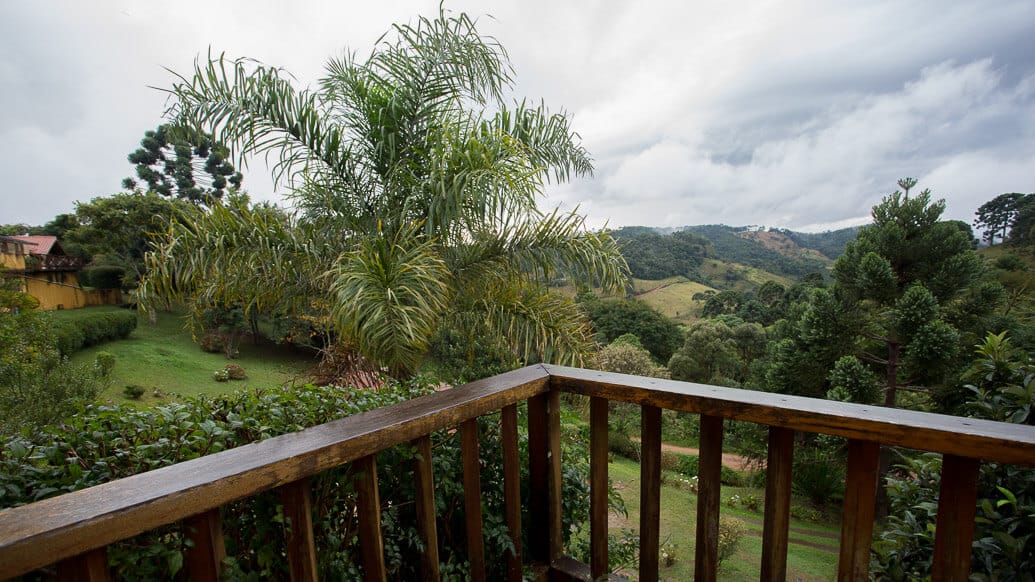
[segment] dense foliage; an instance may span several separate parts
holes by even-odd
[[[1035,469],[992,463],[981,463],[977,510],[978,519],[972,548],[971,579],[984,581],[1003,580],[1032,580],[1035,569]],[[917,456],[907,456],[888,482],[891,511],[875,546],[873,569],[878,578],[893,580],[917,580],[929,575],[934,551],[934,527],[940,481],[941,459],[939,455],[925,454]],[[1035,366],[1028,355],[1013,348],[1004,334],[990,335],[978,349],[979,359],[969,373],[975,383],[970,385],[969,416],[1035,426]]]
[[[36,310],[38,303],[34,298],[20,291],[18,280],[5,278],[0,269],[0,380],[0,434],[11,434],[26,428],[41,426],[73,413],[78,407],[93,400],[97,395],[106,372],[96,367],[73,364],[62,354],[51,315]]]
[[[830,231],[826,231],[819,233],[805,233],[779,228],[769,230],[787,237],[803,248],[814,249],[830,259],[835,260],[843,253],[847,244],[855,239],[858,231],[858,226]]]
[[[621,252],[627,263],[633,277],[650,280],[658,280],[678,276],[694,279],[700,278],[699,268],[703,259],[709,255],[709,244],[706,239],[688,232],[678,232],[668,235],[661,235],[653,229],[645,227],[627,227],[616,230],[613,235],[621,247]]]
[[[713,255],[727,261],[767,270],[776,274],[796,277],[800,277],[809,273],[823,270],[825,265],[821,260],[799,257],[790,257],[750,239],[738,235],[739,229],[723,225],[701,225],[688,227],[687,232],[706,238],[712,245]]]
[[[201,398],[141,410],[130,406],[92,406],[64,423],[31,435],[5,438],[0,454],[0,507],[15,506],[279,435],[429,393],[432,387],[423,379],[401,384],[393,383],[380,390],[312,386],[237,393],[217,398]],[[286,579],[286,559],[282,553],[284,528],[276,495],[270,492],[222,508],[230,578]],[[361,577],[354,490],[347,466],[315,476],[311,482],[314,524],[321,578],[354,579]],[[412,449],[403,445],[379,454],[378,465],[385,552],[392,579],[417,580],[420,550],[413,507]],[[459,434],[445,430],[432,435],[441,565],[447,579],[462,579],[466,558],[462,477]],[[501,578],[509,543],[503,519],[502,451],[498,420],[486,416],[480,420],[481,481],[489,578]],[[108,562],[122,579],[170,579],[181,569],[180,552],[185,542],[176,527],[166,527],[111,546]],[[562,420],[564,533],[587,518],[588,464],[582,424],[567,415]],[[520,441],[523,471],[527,472],[527,436],[522,429]]]
[[[682,341],[682,333],[678,325],[641,301],[620,299],[600,299],[590,294],[580,296],[580,305],[588,314],[597,341],[602,344],[609,344],[621,336],[631,334],[637,337],[642,346],[661,364],[666,363]]]

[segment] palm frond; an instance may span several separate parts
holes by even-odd
[[[405,375],[414,371],[425,353],[440,316],[448,304],[448,271],[436,253],[434,243],[419,237],[419,223],[401,231],[368,236],[359,241],[354,251],[344,254],[328,274],[331,292],[335,298],[332,317],[345,337],[354,342],[368,359],[386,366],[393,375]]]

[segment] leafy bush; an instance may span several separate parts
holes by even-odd
[[[735,518],[720,515],[719,520],[718,545],[718,561],[720,566],[729,558],[734,555],[742,539],[746,532],[746,528],[742,522]]]
[[[36,311],[37,301],[19,290],[17,280],[5,280],[0,267],[0,434],[9,434],[28,428],[41,426],[73,413],[81,403],[92,401],[100,390],[99,373],[95,366],[74,364],[59,352],[54,334],[53,315]]]
[[[117,289],[122,287],[122,282],[126,272],[124,268],[116,266],[102,265],[103,266],[90,267],[83,269],[78,273],[79,281],[81,285],[93,287],[99,289]]]
[[[792,477],[792,488],[797,494],[807,497],[814,503],[821,505],[832,501],[836,502],[843,498],[845,473],[845,466],[844,459],[836,453],[821,449],[814,450],[804,450],[795,455]]]
[[[229,372],[224,368],[217,371],[213,373],[213,379],[218,382],[226,382],[230,380]]]
[[[678,454],[670,451],[662,450],[660,460],[660,468],[664,471],[676,471],[680,464],[680,460]]]
[[[207,332],[202,334],[198,340],[199,347],[206,353],[223,353],[226,345],[226,340],[220,334],[213,332]]]
[[[634,461],[639,462],[640,458],[640,443],[633,441],[629,436],[622,432],[610,431],[608,437],[608,446],[610,451],[616,454]]]
[[[617,536],[615,533],[608,532],[608,563],[611,573],[618,572],[622,570],[633,570],[638,566],[640,541],[638,531],[631,528],[622,528]],[[570,549],[572,557],[585,563],[590,563],[590,539],[586,528],[581,528]]]
[[[145,391],[144,387],[134,384],[124,386],[123,394],[126,398],[136,400],[140,399],[143,395]]]
[[[677,454],[678,462],[676,470],[684,475],[688,477],[697,477],[699,473],[699,457],[696,455],[687,455]],[[721,484],[737,487],[745,486],[747,479],[742,473],[722,464],[720,471],[720,480]]]
[[[57,347],[61,354],[68,356],[85,347],[96,345],[112,340],[126,338],[137,327],[137,315],[133,312],[104,312],[100,313],[86,313],[73,318],[63,319],[55,322],[54,331]]]
[[[114,354],[105,351],[101,351],[96,354],[94,366],[99,375],[104,378],[109,378],[116,362],[116,358]]]
[[[405,384],[391,384],[377,391],[332,387],[297,387],[238,392],[214,398],[201,397],[142,410],[126,405],[94,405],[65,423],[33,434],[7,437],[0,444],[0,507],[11,507],[224,450],[395,403],[432,392],[431,383],[419,379]],[[270,492],[222,507],[229,578],[286,579],[288,575],[283,549],[284,526],[277,494]],[[311,490],[320,577],[328,579],[356,579],[361,577],[355,506],[356,496],[347,465],[312,477]],[[412,447],[401,446],[379,453],[378,462],[385,550],[391,579],[418,579],[419,544],[413,507]],[[443,431],[433,434],[435,490],[443,572],[460,572],[466,561],[461,454],[458,433]],[[479,419],[482,486],[487,559],[490,580],[502,577],[508,538],[503,519],[502,447],[498,420],[487,417]],[[177,526],[168,526],[110,546],[109,563],[119,577],[130,579],[174,579],[185,542]],[[588,518],[588,460],[576,427],[565,421],[562,425],[562,500],[565,537]],[[520,455],[527,459],[527,435],[523,429],[519,439]],[[523,507],[528,507],[529,490],[522,490]],[[522,467],[524,485],[528,483],[527,464]]]
[[[246,372],[243,367],[237,364],[229,364],[224,368],[230,380],[243,380],[247,378]]]
[[[984,581],[1003,580],[1032,580],[1030,572],[1035,572],[1035,469],[992,463],[981,463],[978,485],[977,520],[972,547],[971,579]],[[933,536],[940,482],[941,456],[929,453],[906,459],[888,479],[889,517],[874,546],[874,557],[871,569],[878,578],[893,580],[922,579],[929,575],[933,557]],[[969,415],[993,420],[1031,425],[1035,424],[1035,364],[1028,356],[1012,348],[1005,334],[990,335],[978,349],[979,358],[967,375],[978,384],[968,386],[973,395],[968,405]]]

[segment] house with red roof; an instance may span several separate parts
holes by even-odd
[[[0,262],[5,268],[6,275],[21,278],[24,291],[38,300],[41,310],[66,309],[116,302],[105,297],[106,293],[88,292],[81,287],[78,278],[78,272],[82,266],[82,259],[66,254],[55,236],[0,236]]]

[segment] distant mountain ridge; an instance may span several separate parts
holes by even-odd
[[[619,242],[634,278],[655,280],[676,276],[686,277],[691,280],[704,280],[699,268],[706,259],[714,259],[728,263],[744,265],[786,277],[799,278],[809,273],[826,271],[832,263],[844,250],[847,243],[855,238],[859,226],[820,233],[803,233],[786,229],[745,226],[738,227],[717,224],[666,228],[637,226],[620,228],[612,233]]]

